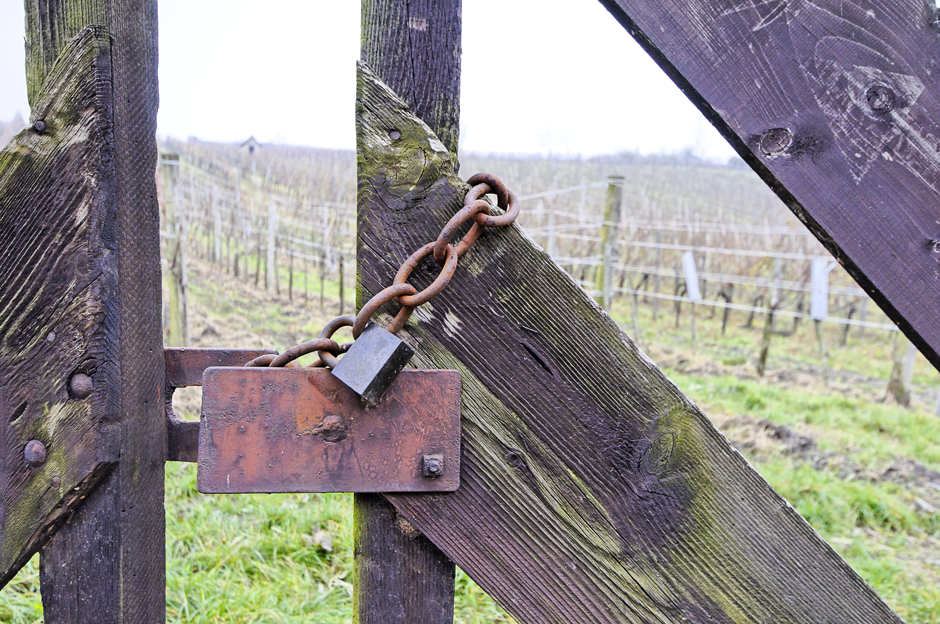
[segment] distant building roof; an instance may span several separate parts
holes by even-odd
[[[256,139],[252,136],[239,146],[242,148],[246,148],[250,151],[254,151],[254,149],[262,147],[261,143],[256,140]]]

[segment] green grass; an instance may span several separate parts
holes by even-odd
[[[767,380],[753,374],[760,331],[741,328],[745,316],[733,316],[725,337],[720,336],[720,316],[699,315],[696,350],[691,349],[686,305],[679,329],[675,329],[673,308],[664,306],[656,323],[646,305],[640,315],[643,343],[672,379],[725,431],[751,463],[909,624],[940,624],[940,514],[917,507],[917,499],[940,496],[925,489],[922,481],[884,478],[887,470],[902,460],[915,460],[929,470],[940,471],[940,421],[923,402],[911,410],[880,403],[891,345],[887,331],[853,335],[844,349],[832,335],[829,360],[835,376],[850,375],[853,380],[827,387],[815,371],[819,361],[811,325],[802,325],[793,337],[773,337]],[[203,496],[195,490],[195,466],[169,463],[166,469],[167,559],[167,621],[200,623],[311,622],[342,624],[352,620],[352,508],[350,495],[265,495]],[[309,311],[317,305],[266,296],[230,278],[194,276],[191,282],[192,306],[199,318],[195,328],[213,327],[219,335],[206,338],[219,345],[270,346],[280,349],[318,332],[328,314]],[[42,621],[36,560],[32,561],[0,595],[0,623],[29,624]],[[461,571],[457,572],[455,618],[461,624],[503,623],[512,621]],[[802,455],[783,452],[781,443],[765,437],[750,445],[748,439],[765,420],[811,438],[815,445]],[[935,393],[939,375],[925,362],[918,359],[914,381]],[[628,301],[621,301],[613,314],[631,332]],[[777,372],[810,370],[792,382],[770,382]],[[324,537],[330,537],[331,549],[323,548]]]

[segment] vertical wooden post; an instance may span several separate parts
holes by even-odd
[[[399,94],[428,125],[456,159],[458,139],[461,32],[461,0],[369,0],[362,3],[362,58],[386,84]],[[355,495],[356,554],[354,619],[359,624],[446,624],[453,621],[454,564],[425,537],[399,518],[398,513],[381,495]],[[368,204],[359,197],[359,220],[367,219]],[[359,299],[357,308],[365,302]],[[361,237],[356,246],[363,245]]]
[[[243,253],[247,252],[247,244],[245,240],[245,226],[244,211],[241,200],[241,175],[240,170],[236,170],[235,179],[235,194],[234,217],[235,239],[234,245],[233,274],[237,279],[240,275],[240,262]]]
[[[219,204],[219,191],[218,186],[214,184],[211,190],[211,209],[213,221],[213,252],[212,259],[214,263],[220,264],[222,260],[222,225],[221,210]]]
[[[604,219],[600,232],[602,255],[602,264],[597,268],[595,289],[601,293],[595,298],[609,313],[612,301],[612,288],[613,282],[612,259],[618,243],[620,218],[623,188],[623,176],[611,176],[609,180],[605,204]]]
[[[659,307],[659,297],[655,296],[659,293],[660,287],[660,273],[659,273],[661,261],[662,250],[659,245],[661,242],[661,233],[657,229],[655,240],[657,244],[655,251],[655,263],[654,261],[655,272],[653,278],[653,291],[654,295],[653,300],[653,309],[652,318],[654,322],[657,320]]]
[[[820,353],[824,385],[828,386],[828,375],[827,352],[823,330],[822,321],[814,319],[814,324],[817,341]]]
[[[266,288],[267,292],[274,292],[276,285],[277,274],[276,267],[276,236],[278,215],[274,198],[272,197],[269,203],[268,228],[267,263],[266,264]]]
[[[343,315],[345,311],[345,279],[344,256],[342,251],[340,250],[338,257],[339,294],[339,315]]]
[[[886,391],[885,400],[909,408],[911,401],[910,385],[913,371],[914,358],[917,350],[901,332],[896,332],[895,337],[892,356],[892,368]]]
[[[558,250],[555,217],[555,213],[552,202],[550,200],[547,214],[548,232],[547,250],[550,257],[557,258],[559,254]]]
[[[111,142],[113,158],[107,165],[113,183],[98,216],[113,225],[106,242],[111,251],[116,289],[104,293],[102,304],[110,311],[104,322],[105,359],[98,361],[93,375],[94,393],[109,396],[106,406],[107,423],[119,430],[119,462],[41,551],[40,578],[46,622],[110,622],[161,623],[165,621],[165,557],[164,466],[166,443],[162,393],[164,380],[160,298],[159,210],[154,175],[158,157],[155,139],[157,104],[157,0],[32,0],[26,3],[27,82],[31,106],[40,99],[44,81],[61,51],[76,34],[88,25],[105,26],[110,36],[110,72],[113,109],[113,134],[97,140]],[[62,120],[45,120],[53,131]]]
[[[179,212],[179,156],[175,154],[166,154],[161,157],[161,167],[164,200],[163,209],[164,227],[167,233],[165,258],[168,264],[163,276],[168,292],[167,307],[168,311],[167,346],[188,347],[188,337],[186,281],[186,271],[183,221]]]
[[[323,312],[325,303],[324,298],[325,271],[326,269],[326,252],[323,251],[320,256],[319,263],[319,308],[321,312]]]

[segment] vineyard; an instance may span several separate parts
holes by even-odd
[[[696,320],[720,318],[722,335],[731,323],[761,332],[762,340],[756,360],[762,376],[773,340],[794,335],[802,323],[813,324],[819,361],[826,375],[827,355],[856,335],[861,339],[874,334],[894,341],[895,370],[891,377],[908,393],[916,352],[887,318],[784,205],[745,167],[707,165],[688,157],[611,157],[586,160],[472,156],[461,162],[464,177],[476,171],[495,171],[517,192],[523,208],[520,225],[564,269],[610,311],[622,307],[628,320],[624,327],[643,344],[643,317],[655,322],[664,315],[689,328],[691,347],[696,347]],[[223,271],[267,291],[309,303],[324,313],[328,299],[339,300],[337,314],[353,310],[355,293],[355,158],[352,152],[248,144],[242,146],[170,141],[162,145],[161,178],[167,293],[166,320],[168,344],[187,344],[185,257],[195,254]],[[813,262],[826,264],[826,291],[816,296],[823,301],[823,314],[811,313]],[[683,269],[683,255],[694,267],[694,279]]]

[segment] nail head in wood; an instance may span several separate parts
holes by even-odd
[[[44,122],[45,121],[39,120],[34,123],[33,127],[36,132],[40,133],[44,132],[46,126]]]
[[[785,151],[791,145],[793,138],[791,132],[785,128],[773,128],[764,133],[761,137],[760,142],[760,148],[763,153],[769,156],[776,155]]]
[[[69,381],[69,391],[72,397],[78,399],[84,399],[91,395],[94,389],[93,381],[89,375],[80,372],[74,374]]]
[[[24,451],[25,460],[28,465],[34,467],[39,466],[45,463],[47,454],[45,445],[39,441],[35,440],[31,440],[26,445]]]

